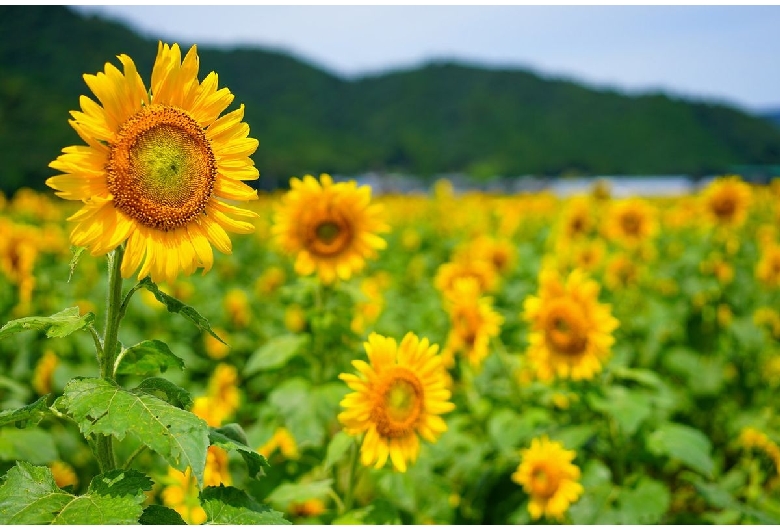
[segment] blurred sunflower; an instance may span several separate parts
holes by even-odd
[[[612,291],[619,291],[638,284],[641,270],[636,260],[623,253],[619,253],[612,256],[607,263],[604,278],[605,285]]]
[[[126,249],[121,268],[122,277],[130,277],[140,266],[139,279],[151,274],[152,280],[173,282],[179,272],[191,274],[200,266],[209,271],[213,262],[212,245],[225,254],[232,253],[232,242],[226,232],[249,233],[255,229],[253,223],[235,219],[256,217],[255,213],[227,204],[224,200],[244,201],[258,198],[256,191],[240,181],[257,179],[258,173],[249,157],[257,149],[258,141],[247,137],[250,128],[243,122],[244,106],[221,117],[234,98],[227,88],[218,89],[217,73],[211,72],[201,83],[197,79],[199,63],[196,47],[192,47],[182,61],[179,46],[160,43],[151,78],[151,91],[147,90],[131,58],[126,55],[117,56],[125,72],[107,63],[104,72],[83,77],[100,104],[85,96],[80,99],[81,111],[72,111],[71,125],[87,145],[66,147],[50,167],[63,173],[45,181],[63,199],[84,201],[84,206],[68,220],[77,223],[70,235],[72,245],[88,247],[93,256],[105,255],[126,241]]]
[[[290,431],[284,427],[277,427],[271,438],[264,444],[257,449],[257,452],[267,458],[270,458],[273,453],[278,450],[285,459],[296,460],[300,457],[297,443],[294,437]]]
[[[613,202],[605,221],[604,230],[605,234],[609,239],[627,247],[634,248],[654,237],[658,230],[658,224],[655,211],[645,200],[635,198]]]
[[[533,439],[530,448],[521,451],[522,459],[517,469],[511,476],[512,480],[523,487],[524,491],[530,495],[528,509],[532,519],[538,519],[544,515],[561,521],[572,503],[576,502],[584,490],[578,480],[580,476],[580,468],[572,463],[577,453],[572,450],[566,450],[560,442],[550,441],[545,434],[540,438]]]
[[[386,248],[386,241],[376,234],[389,231],[389,227],[381,218],[382,207],[378,204],[371,204],[371,189],[367,186],[358,187],[354,181],[334,184],[332,178],[326,174],[321,174],[319,182],[309,174],[302,179],[294,178],[290,179],[291,189],[276,206],[272,233],[284,251],[295,257],[295,272],[304,276],[316,272],[323,283],[332,283],[338,278],[346,280],[364,268],[366,259],[376,257],[377,250]]]
[[[582,271],[577,269],[570,273],[564,285],[556,271],[547,269],[540,273],[539,296],[529,296],[524,302],[524,317],[531,326],[527,355],[539,378],[546,381],[556,376],[578,380],[591,378],[602,369],[602,364],[608,356],[614,340],[612,333],[618,326],[618,322],[611,314],[611,306],[598,303],[599,286],[595,281],[588,279]]]
[[[375,464],[376,469],[383,467],[389,458],[397,471],[406,472],[408,462],[415,462],[420,448],[418,434],[430,442],[435,442],[438,436],[448,429],[440,415],[452,411],[455,406],[449,401],[451,394],[445,387],[446,377],[437,352],[438,346],[409,332],[398,346],[395,340],[372,333],[364,345],[370,362],[356,360],[352,363],[360,375],[342,373],[339,377],[354,391],[346,396],[340,403],[346,409],[337,417],[349,435],[365,434],[361,448],[361,460],[364,466]]]
[[[450,357],[456,352],[462,351],[469,362],[473,367],[478,367],[489,354],[489,342],[491,338],[498,336],[504,318],[492,308],[492,299],[488,297],[481,297],[479,286],[474,278],[462,278],[456,280],[453,290],[447,293],[447,308],[451,322],[451,328],[443,356]]]
[[[755,275],[765,286],[772,288],[776,288],[780,286],[780,246],[772,244],[765,247],[762,252],[761,257],[756,266]]]
[[[572,198],[566,203],[559,222],[559,237],[569,240],[576,239],[590,233],[593,229],[595,225],[595,216],[591,208],[591,202],[587,197],[581,196],[577,196]]]
[[[487,261],[461,255],[454,261],[442,264],[438,269],[434,278],[434,286],[443,294],[445,294],[453,289],[456,281],[462,278],[475,278],[481,292],[489,292],[494,290],[497,284],[498,276],[493,264]]]
[[[500,274],[506,274],[513,268],[516,257],[516,251],[512,242],[507,239],[491,237],[483,234],[470,241],[460,252],[461,252],[465,259],[460,259],[457,255],[454,261],[465,261],[467,256],[477,261],[483,261],[492,265],[495,271]]]
[[[741,225],[747,217],[752,197],[751,187],[738,176],[731,175],[714,179],[703,191],[702,196],[705,212],[716,225],[737,227]]]

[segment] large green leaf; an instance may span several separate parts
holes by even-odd
[[[85,328],[94,322],[95,315],[90,312],[80,316],[78,307],[71,307],[53,315],[46,317],[35,316],[22,318],[10,321],[0,328],[0,339],[4,338],[12,334],[32,330],[45,331],[47,337],[52,338],[64,337],[74,332]]]
[[[116,470],[94,478],[86,494],[76,497],[58,488],[49,467],[38,467],[25,462],[20,462],[7,473],[6,481],[0,488],[0,524],[65,524],[94,525],[136,524],[143,511],[144,493],[152,488],[152,482],[140,472]]]
[[[190,412],[178,408],[140,389],[126,390],[109,381],[93,378],[77,378],[67,384],[62,397],[54,405],[69,415],[76,421],[83,435],[100,434],[113,436],[121,440],[129,433],[166,459],[171,466],[181,471],[191,466],[198,483],[202,484],[208,445],[208,428],[205,422]]]
[[[165,342],[158,340],[147,340],[139,343],[128,348],[123,352],[116,370],[117,374],[139,375],[146,376],[164,372],[169,368],[174,367],[180,369],[184,369],[184,361],[173,353]]]
[[[232,525],[245,524],[291,524],[285,520],[282,513],[273,510],[269,507],[259,503],[243,491],[231,486],[206,487],[200,494],[201,504],[207,515],[207,524],[228,524]]]
[[[243,376],[247,377],[261,371],[277,369],[281,367],[291,358],[300,352],[301,348],[308,342],[308,335],[298,335],[288,334],[275,337],[266,343],[253,353],[247,362],[243,372]]]
[[[161,291],[157,285],[147,276],[140,283],[141,286],[151,292],[159,302],[165,305],[167,310],[172,313],[178,313],[191,322],[202,331],[205,331],[224,344],[226,344],[212,329],[207,319],[204,317],[193,308],[185,304],[176,298]]]
[[[209,432],[209,439],[211,444],[226,450],[233,450],[238,451],[246,463],[251,477],[258,478],[263,475],[263,467],[268,467],[268,463],[264,456],[258,453],[246,444],[246,435],[238,424],[229,424],[219,428],[211,428]]]
[[[705,434],[694,428],[686,425],[671,423],[665,423],[647,437],[647,448],[653,453],[660,456],[668,456],[678,460],[693,469],[711,478],[714,466],[711,454],[712,444]]]
[[[49,410],[47,403],[50,394],[41,397],[33,403],[18,409],[0,412],[0,427],[5,425],[14,424],[18,427],[25,427],[28,423],[37,424]]]

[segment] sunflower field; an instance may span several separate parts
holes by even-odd
[[[260,194],[244,182],[259,178],[252,158],[257,148],[241,108],[225,113],[234,96],[211,74],[199,81],[197,51],[161,44],[148,88],[128,56],[85,80],[96,101],[84,95],[70,121],[83,144],[69,147],[52,163],[51,194],[22,189],[0,203],[0,524],[780,524],[780,418],[777,413],[780,355],[780,186],[749,185],[736,175],[723,175],[689,196],[614,198],[602,183],[584,195],[455,193],[449,181],[439,180],[428,195],[375,194],[352,180],[310,175],[290,179],[290,190]]]

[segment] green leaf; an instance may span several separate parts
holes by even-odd
[[[58,338],[67,336],[74,332],[85,328],[94,322],[95,315],[90,312],[80,317],[78,307],[71,307],[48,317],[35,316],[22,318],[10,321],[0,328],[0,339],[4,338],[12,334],[31,330],[46,331],[47,338]]]
[[[184,521],[179,513],[172,509],[165,506],[157,505],[149,505],[144,510],[139,520],[140,525],[185,525],[188,524]]]
[[[509,409],[503,408],[493,413],[488,421],[487,428],[487,432],[498,448],[504,451],[515,451],[524,435],[524,427],[520,421],[520,416],[515,412]]]
[[[97,476],[91,481],[88,492],[92,494],[115,497],[131,497],[142,503],[145,499],[144,491],[150,491],[153,486],[152,480],[144,474],[135,470],[113,470]]]
[[[622,524],[639,524],[643,525],[659,523],[661,519],[670,507],[671,496],[667,486],[657,481],[643,477],[633,489],[625,489],[621,491],[618,501],[620,507],[618,511]]]
[[[331,522],[331,525],[339,526],[344,525],[398,525],[402,524],[397,508],[391,503],[384,499],[380,498],[375,500],[372,504],[362,508],[352,510],[340,516]]]
[[[326,471],[330,469],[343,458],[346,453],[355,441],[354,437],[347,434],[343,431],[340,431],[334,435],[327,448],[326,457],[323,466]]]
[[[623,366],[617,366],[612,369],[612,373],[616,378],[635,381],[649,387],[657,387],[663,385],[663,382],[656,372],[647,369],[637,368],[631,368]]]
[[[31,421],[35,426],[40,422],[43,417],[49,410],[47,403],[50,394],[41,397],[33,403],[19,409],[0,412],[0,426],[11,424],[16,424],[17,427],[23,428]]]
[[[555,430],[554,439],[561,442],[566,449],[578,449],[596,435],[597,430],[595,426],[591,425],[574,425]]]
[[[146,393],[160,398],[174,406],[181,409],[188,410],[193,406],[193,400],[190,393],[186,390],[163,378],[157,377],[150,377],[141,382],[137,389]]]
[[[780,519],[744,504],[735,499],[730,493],[717,484],[704,482],[701,478],[689,472],[680,473],[681,478],[690,482],[694,485],[697,491],[709,505],[719,509],[728,510],[733,510],[744,516],[751,517],[756,520],[759,524],[768,525],[775,525],[780,524]]]
[[[298,354],[304,345],[308,343],[308,335],[298,335],[288,334],[275,337],[262,346],[254,352],[247,362],[242,374],[247,377],[261,371],[277,369],[283,366],[289,359]]]
[[[243,491],[231,486],[206,487],[200,494],[201,504],[207,515],[207,523],[216,524],[229,524],[233,525],[246,524],[291,524],[285,520],[282,513],[273,510],[269,507],[259,503]]]
[[[594,409],[607,415],[616,421],[625,435],[629,437],[635,433],[641,424],[652,413],[652,404],[648,395],[641,391],[632,391],[620,386],[605,387],[605,399],[591,393],[589,397],[590,404]]]
[[[647,437],[647,446],[652,453],[659,456],[665,455],[678,460],[693,469],[711,478],[714,467],[714,463],[711,456],[711,443],[704,433],[696,429],[686,425],[671,423],[665,423]]]
[[[151,481],[139,472],[118,470],[94,478],[86,495],[77,497],[58,488],[49,467],[40,467],[24,462],[20,462],[8,471],[5,482],[0,488],[0,524],[58,524],[101,525],[136,524],[143,510],[142,504],[146,498],[142,491],[151,489]]]
[[[199,329],[207,332],[222,343],[227,345],[213,330],[205,317],[204,317],[193,308],[185,304],[181,301],[161,291],[157,285],[148,277],[146,277],[138,283],[153,294],[158,301],[165,305],[167,310],[172,313],[178,313],[191,322]]]
[[[598,460],[589,460],[584,467],[581,482],[584,488],[584,492],[581,498],[570,507],[569,514],[574,524],[581,525],[599,524],[601,519],[610,519],[612,515],[609,507],[610,499],[614,487],[611,480],[611,473],[608,467]]]
[[[25,461],[39,465],[44,465],[59,459],[59,454],[54,442],[52,434],[38,427],[19,429],[12,427],[0,428],[0,461]]]
[[[54,405],[75,419],[83,435],[101,434],[113,436],[120,440],[130,434],[166,459],[171,466],[181,471],[191,467],[198,483],[202,485],[208,445],[208,428],[205,422],[190,412],[178,408],[140,389],[126,390],[109,381],[93,378],[77,378],[67,384],[62,397]]]
[[[184,369],[184,361],[180,358],[171,352],[169,347],[166,343],[159,340],[146,340],[128,348],[123,352],[116,370],[117,374],[137,375],[146,376],[155,374],[159,372],[164,373],[168,368],[173,367],[180,369]]]
[[[258,453],[246,444],[246,435],[238,424],[229,424],[219,428],[211,428],[209,432],[209,439],[211,444],[226,450],[233,450],[238,451],[246,463],[251,477],[258,478],[263,475],[263,467],[270,467],[264,456]]]
[[[70,249],[73,255],[70,261],[69,266],[69,274],[67,282],[69,283],[71,280],[78,262],[81,255],[86,249],[86,247],[81,247],[71,246]]]
[[[289,483],[282,484],[272,491],[266,500],[274,507],[283,511],[289,508],[293,503],[305,501],[311,499],[323,499],[331,494],[333,479],[325,479],[323,480],[295,484]]]

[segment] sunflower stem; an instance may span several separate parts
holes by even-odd
[[[354,441],[351,448],[349,466],[346,489],[344,497],[344,502],[343,504],[345,513],[352,509],[354,497],[354,491],[356,483],[357,466],[359,454],[358,446],[358,442]]]
[[[120,271],[124,250],[121,245],[107,255],[108,261],[108,287],[105,328],[102,343],[102,350],[98,349],[100,377],[111,382],[115,382],[115,360],[117,355],[118,331],[121,318],[122,296],[122,279]],[[95,439],[95,454],[97,458],[102,474],[117,468],[113,447],[113,437],[104,435],[97,435]]]

